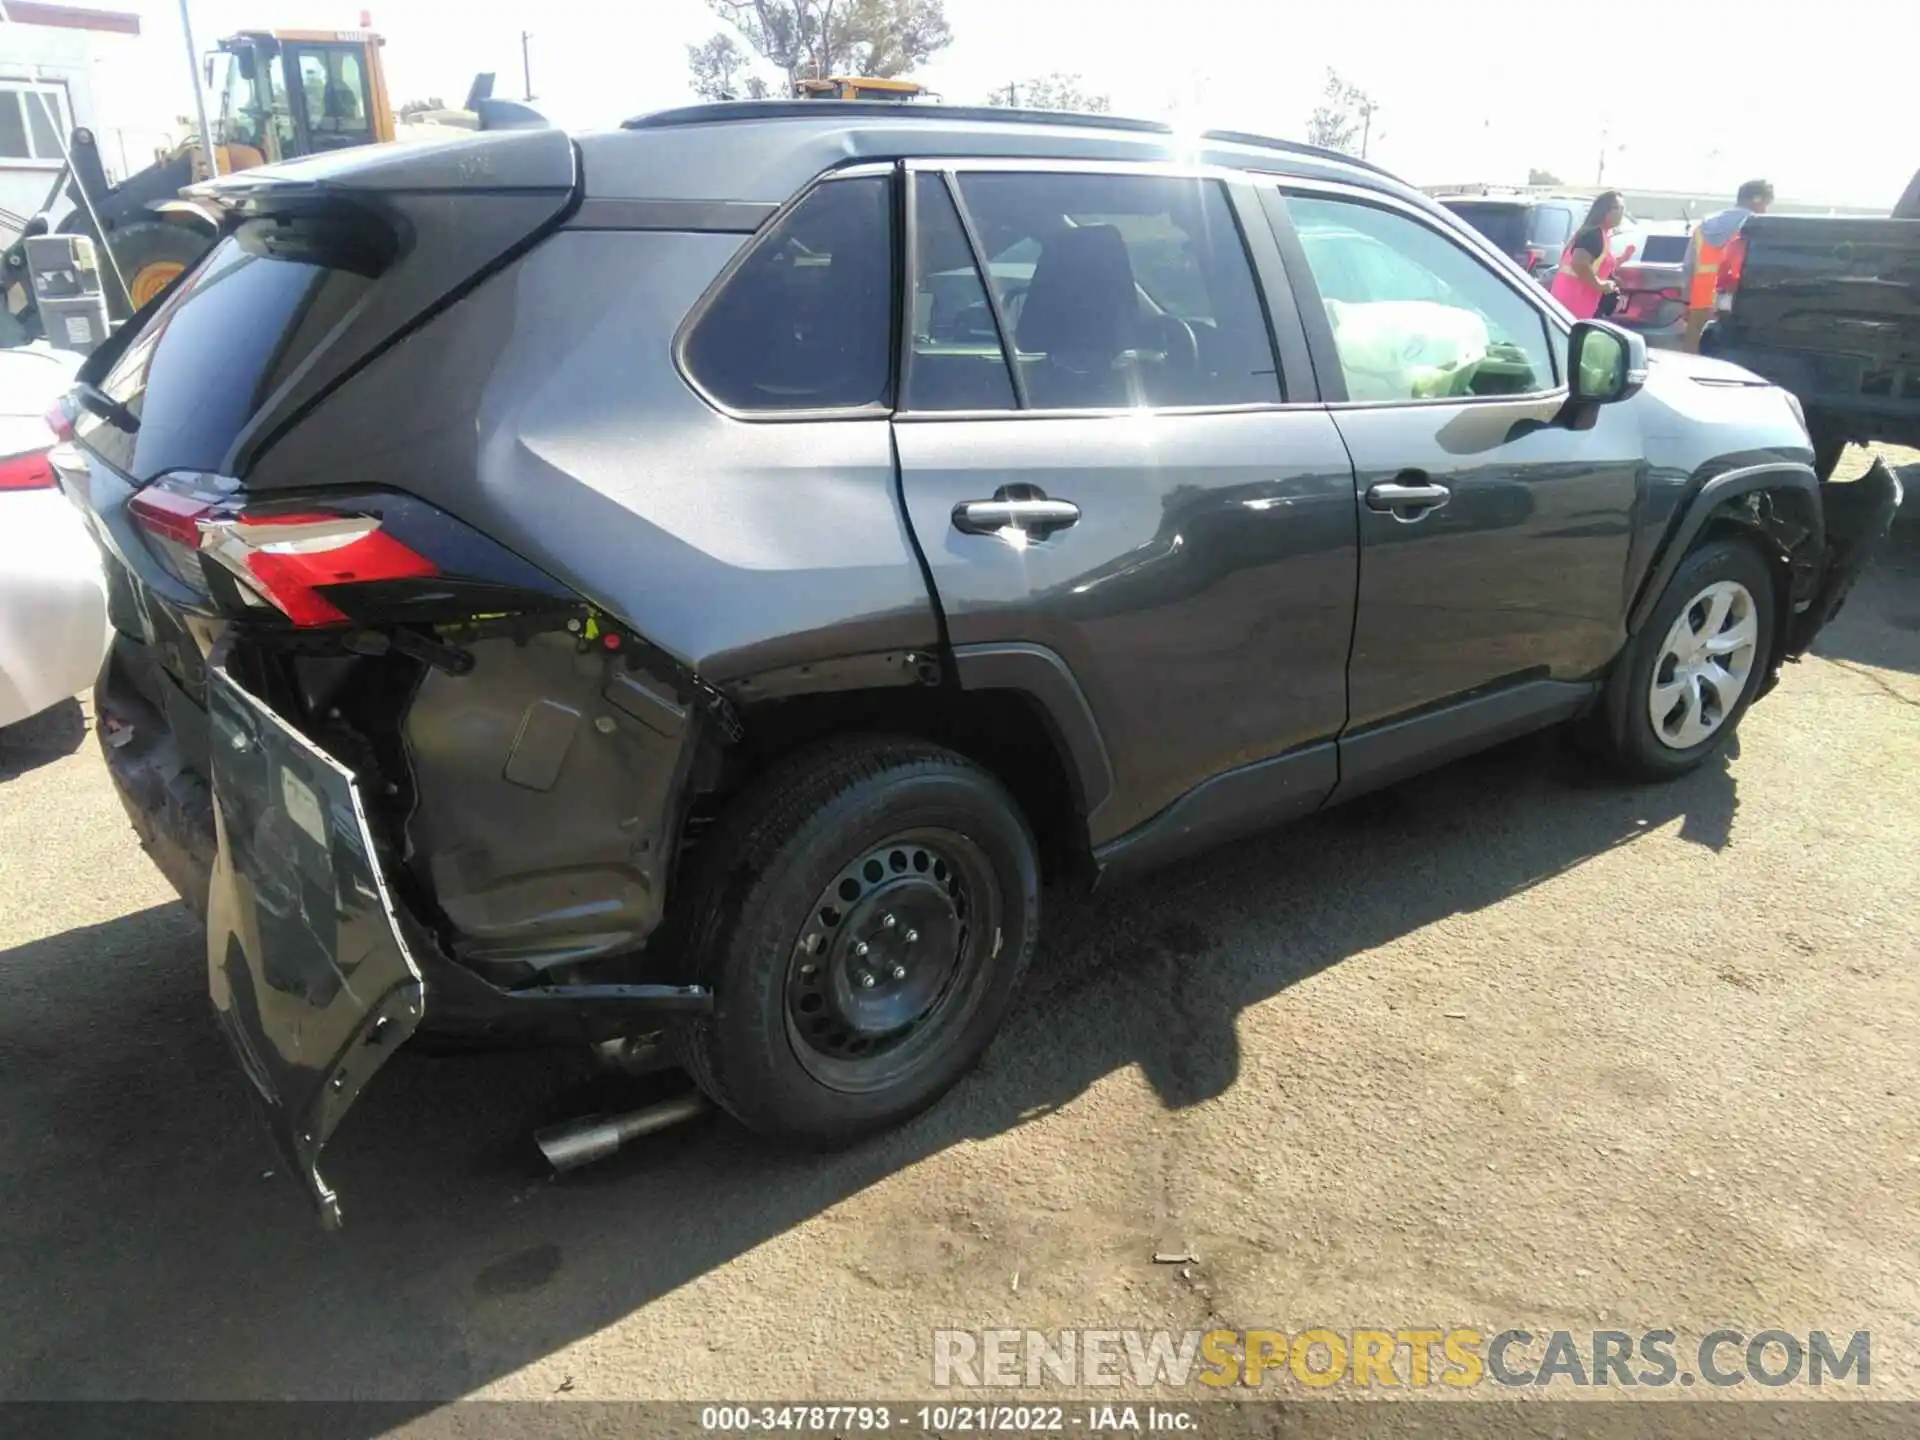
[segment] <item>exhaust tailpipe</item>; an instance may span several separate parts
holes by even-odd
[[[596,1115],[543,1128],[535,1133],[534,1141],[555,1171],[564,1172],[610,1157],[629,1141],[694,1118],[710,1108],[704,1096],[692,1091],[637,1110],[613,1116]]]

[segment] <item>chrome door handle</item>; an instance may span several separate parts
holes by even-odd
[[[1043,535],[1075,524],[1080,517],[1080,508],[1070,501],[1042,498],[998,498],[990,500],[963,501],[955,505],[951,516],[955,528],[969,534],[992,534],[1011,528]]]
[[[1410,484],[1391,482],[1373,484],[1366,493],[1366,503],[1375,511],[1392,513],[1397,520],[1408,521],[1417,520],[1448,503],[1452,494],[1448,487],[1433,483]]]

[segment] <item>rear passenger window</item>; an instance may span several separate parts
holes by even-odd
[[[891,182],[886,176],[828,180],[815,188],[761,238],[696,321],[685,343],[684,360],[691,378],[724,406],[747,411],[786,411],[886,406],[890,401],[893,299]]]
[[[912,302],[912,347],[905,382],[905,404],[909,409],[932,410],[1014,409],[1015,397],[989,298],[944,177],[924,174],[914,178],[915,281]]]
[[[1286,204],[1326,311],[1350,400],[1364,402],[1421,400],[1536,393],[1554,389],[1555,368],[1544,316],[1483,262],[1438,231],[1406,216],[1360,202],[1289,196]]]
[[[1057,173],[974,173],[960,177],[961,197],[984,248],[1002,316],[1009,325],[1030,407],[1046,409],[1120,408],[1279,402],[1282,390],[1261,303],[1238,228],[1221,186],[1215,181],[1159,176]]]

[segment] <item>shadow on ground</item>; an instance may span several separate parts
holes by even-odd
[[[36,715],[0,729],[0,783],[73,753],[84,742],[87,732],[85,715],[79,700],[69,698]]]
[[[1879,547],[1838,618],[1815,641],[1814,654],[1846,664],[1864,664],[1920,676],[1920,502],[1910,500]],[[1906,468],[1904,476],[1910,486],[1920,487],[1920,465]]]
[[[1670,786],[1644,789],[1594,782],[1552,734],[1522,741],[1269,836],[1200,858],[1092,902],[1052,897],[1048,934],[1020,1008],[978,1072],[934,1112],[883,1140],[828,1159],[774,1153],[719,1119],[665,1133],[566,1181],[546,1178],[528,1137],[536,1125],[642,1095],[643,1081],[621,1097],[554,1054],[397,1058],[343,1128],[327,1167],[347,1206],[347,1230],[323,1237],[267,1142],[208,1012],[201,936],[182,907],[167,905],[0,953],[0,1165],[11,1195],[0,1215],[0,1398],[233,1397],[448,1398],[470,1390],[600,1329],[916,1160],[970,1138],[995,1135],[1068,1103],[1109,1072],[1137,1065],[1169,1108],[1194,1104],[1232,1086],[1240,1069],[1235,1017],[1308,975],[1448,915],[1482,909],[1678,818],[1688,839],[1719,849],[1735,821],[1734,781],[1721,763]]]

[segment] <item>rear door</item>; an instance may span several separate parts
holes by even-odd
[[[1323,388],[1343,387],[1332,413],[1355,463],[1360,543],[1359,590],[1349,677],[1350,733],[1342,748],[1342,790],[1392,779],[1435,751],[1575,704],[1623,643],[1627,552],[1644,451],[1636,406],[1603,406],[1591,430],[1575,431],[1553,423],[1564,405],[1565,332],[1538,292],[1494,265],[1421,210],[1377,193],[1289,182],[1269,197],[1288,258]]]
[[[1273,243],[1246,181],[1198,170],[1059,163],[912,166],[911,256],[901,402],[894,423],[906,507],[958,652],[1001,643],[1039,646],[1063,663],[1085,695],[1111,757],[1115,792],[1088,820],[1096,846],[1125,834],[1213,777],[1235,771],[1252,782],[1214,814],[1228,828],[1319,802],[1333,782],[1331,739],[1346,719],[1344,671],[1352,620],[1356,552],[1351,470],[1344,445],[1316,393]],[[1270,332],[1254,274],[1257,265],[1278,300]]]

